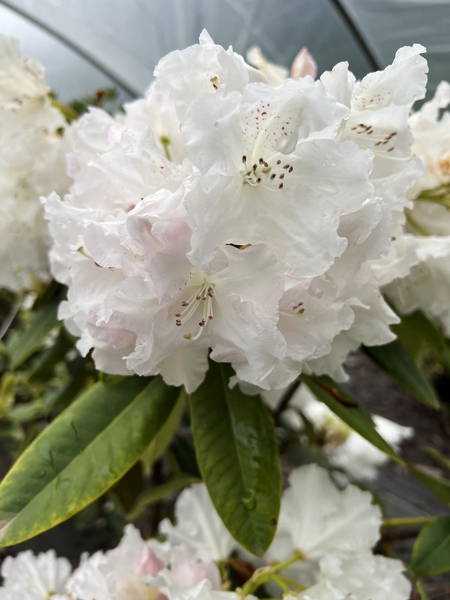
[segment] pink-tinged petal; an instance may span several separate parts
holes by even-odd
[[[299,79],[304,77],[309,76],[315,79],[317,75],[317,64],[312,55],[311,55],[306,47],[303,47],[297,55],[294,60],[291,67],[291,79]]]
[[[146,547],[142,550],[142,554],[138,565],[136,571],[137,576],[141,579],[144,574],[155,576],[166,566],[164,562],[157,557],[150,547]]]

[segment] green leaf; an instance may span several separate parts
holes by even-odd
[[[74,341],[64,328],[61,328],[58,336],[50,348],[40,353],[34,361],[26,375],[29,383],[48,380],[52,375],[58,363],[60,363],[64,358],[68,350],[73,347]]]
[[[23,330],[15,331],[11,337],[7,346],[11,362],[10,367],[13,370],[20,366],[29,357],[43,345],[43,343],[51,331],[58,323],[57,316],[57,312],[60,300],[58,298],[30,313],[30,325]]]
[[[446,469],[450,470],[450,458],[446,457],[435,448],[427,446],[423,448],[425,449],[424,450],[437,461],[441,463]]]
[[[155,502],[157,502],[171,495],[176,492],[185,488],[193,484],[201,482],[201,479],[193,477],[189,475],[181,473],[176,475],[163,484],[153,489],[142,492],[137,498],[130,511],[127,516],[128,521],[133,521],[140,516],[149,505]]]
[[[424,527],[419,534],[415,542],[412,555],[411,567],[416,574],[421,575],[436,575],[450,570],[450,517],[443,517],[437,519],[432,523]]]
[[[199,468],[217,511],[226,526],[238,542],[251,552],[260,556],[267,550],[274,536],[280,507],[281,489],[281,475],[273,421],[268,410],[258,396],[246,396],[237,386],[231,391],[228,386],[228,381],[233,372],[230,366],[212,362],[205,381],[191,397],[191,421]]]
[[[412,464],[406,464],[407,468],[415,477],[429,488],[435,495],[439,499],[448,504],[450,504],[450,479],[446,479],[438,477],[434,477]]]
[[[394,333],[399,337],[399,341],[406,351],[410,353],[410,342],[415,339],[426,344],[430,348],[439,356],[443,354],[446,348],[445,340],[442,333],[438,327],[427,317],[420,310],[410,315],[403,316],[400,323],[391,327]]]
[[[422,372],[411,357],[409,356],[399,343],[395,341],[383,346],[364,347],[365,351],[380,368],[387,374],[401,387],[422,403],[429,407],[436,409],[440,408],[439,400],[434,390]]]
[[[302,382],[306,384],[313,394],[350,427],[388,456],[400,464],[404,464],[404,462],[394,450],[382,437],[378,432],[370,415],[348,394],[343,390],[330,378],[325,376],[317,377],[308,376],[303,374],[301,377]]]
[[[158,433],[149,445],[144,451],[141,458],[144,468],[144,474],[149,476],[153,464],[163,455],[170,443],[178,427],[184,411],[186,407],[186,394],[184,388],[180,393],[179,397],[170,415]]]
[[[131,468],[168,418],[179,394],[179,389],[165,385],[160,377],[153,379],[130,377],[114,385],[109,385],[99,382],[83,394],[49,425],[20,457],[0,485],[0,546],[6,546],[24,541],[54,526],[78,512],[105,492]]]

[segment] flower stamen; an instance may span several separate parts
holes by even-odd
[[[194,337],[192,333],[187,333],[183,336],[185,339],[195,341],[200,337],[203,330],[206,325],[208,320],[213,320],[212,300],[214,297],[214,285],[208,282],[204,282],[187,301],[183,300],[180,304],[184,307],[183,311],[175,313],[176,318],[175,322],[177,326],[181,326],[187,323],[194,315],[202,302],[203,306],[202,316],[198,323],[200,329]]]

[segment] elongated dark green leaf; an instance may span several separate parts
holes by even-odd
[[[436,409],[440,408],[439,401],[435,392],[425,376],[411,357],[406,352],[399,343],[395,342],[382,346],[365,347],[364,350],[384,372],[390,376],[397,384],[418,400],[429,407]]]
[[[162,455],[166,450],[170,443],[177,429],[186,406],[186,393],[182,390],[176,403],[171,413],[158,433],[143,453],[141,458],[144,468],[145,473],[149,474],[153,465]]]
[[[450,504],[450,479],[446,479],[438,477],[434,477],[412,464],[406,464],[407,468],[411,474],[412,474],[432,491],[439,499],[448,504]]]
[[[191,397],[191,409],[192,427],[199,468],[218,513],[233,536],[249,551],[261,556],[268,548],[274,536],[279,512],[281,492],[281,473],[272,417],[258,396],[245,396],[237,386],[231,391],[228,386],[229,377],[233,374],[231,367],[211,362],[206,380]]]
[[[414,544],[411,567],[416,574],[421,575],[436,575],[450,570],[450,517],[442,517],[422,529]]]
[[[96,384],[83,394],[49,425],[21,456],[0,485],[0,545],[5,546],[18,543],[52,527],[76,513],[102,494],[127,472],[137,460],[164,423],[172,410],[180,390],[165,385],[159,377],[152,380],[136,377],[130,377],[114,385]]]
[[[427,446],[423,449],[437,461],[441,463],[446,469],[450,470],[450,458],[446,457],[435,448]]]
[[[58,324],[57,316],[57,312],[59,304],[59,298],[58,298],[41,307],[35,311],[31,313],[30,322],[29,326],[24,330],[16,331],[11,337],[7,346],[11,363],[11,369],[16,369],[37,350],[41,347],[45,339],[53,328]]]
[[[305,375],[301,375],[301,379],[309,388],[316,397],[324,403],[340,418],[355,431],[395,461],[404,464],[402,460],[394,450],[382,437],[378,432],[370,415],[348,394],[343,390],[329,377],[314,377]]]
[[[163,499],[169,496],[175,492],[183,489],[193,484],[201,482],[201,480],[186,474],[180,473],[171,478],[170,480],[155,488],[150,490],[146,490],[139,495],[136,500],[127,516],[128,521],[133,521],[142,514],[146,507],[153,503]]]

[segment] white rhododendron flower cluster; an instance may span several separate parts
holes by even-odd
[[[418,161],[408,161],[412,139],[407,119],[413,100],[424,96],[427,66],[421,45],[400,49],[392,65],[357,82],[343,63],[317,81],[309,75],[270,85],[264,73],[249,67],[239,55],[216,45],[204,31],[198,45],[166,55],[155,68],[156,79],[144,99],[125,106],[125,115],[115,119],[97,108],[79,120],[78,135],[67,163],[74,182],[64,199],[52,193],[44,205],[54,243],[50,256],[54,278],[68,286],[69,294],[59,313],[69,330],[80,338],[78,346],[83,355],[92,349],[97,368],[109,373],[151,375],[161,373],[167,384],[185,385],[188,392],[195,390],[205,377],[209,348],[212,360],[231,363],[239,379],[265,389],[284,388],[303,371],[346,377],[341,365],[349,351],[361,345],[380,345],[395,339],[388,326],[398,319],[383,300],[370,264],[389,254],[397,229],[401,229],[407,192],[418,172]]]
[[[50,240],[39,197],[45,196],[54,191],[65,194],[71,181],[66,174],[65,154],[69,149],[69,136],[63,135],[67,124],[61,113],[51,105],[50,91],[45,82],[44,70],[35,60],[22,58],[17,40],[0,35],[0,261],[0,287],[15,291],[27,289],[39,280],[48,281],[50,277],[48,259]]]
[[[316,465],[309,465],[293,470],[288,488],[283,495],[278,529],[274,541],[263,559],[256,559],[234,542],[215,511],[204,484],[197,484],[181,493],[175,508],[177,522],[174,526],[168,520],[161,522],[161,530],[168,539],[162,543],[156,540],[144,541],[132,525],[126,526],[124,536],[118,547],[108,552],[98,552],[89,557],[83,557],[80,566],[72,573],[68,560],[56,557],[52,551],[35,557],[29,551],[4,561],[2,571],[4,583],[0,591],[0,600],[46,600],[50,596],[56,600],[243,600],[246,590],[227,591],[230,582],[226,578],[227,562],[231,554],[258,567],[284,562],[291,562],[278,573],[296,583],[300,591],[291,593],[297,600],[342,600],[347,597],[356,600],[407,600],[411,587],[403,572],[404,568],[401,561],[372,554],[372,548],[378,539],[381,522],[381,510],[372,503],[371,494],[351,485],[340,491],[332,482],[327,472]],[[276,594],[276,582],[268,582]]]
[[[450,84],[441,81],[432,100],[423,104],[422,108],[411,115],[409,121],[414,140],[412,152],[423,161],[424,175],[416,180],[411,191],[414,201],[412,209],[408,214],[408,219],[403,242],[405,250],[399,259],[401,271],[397,279],[384,290],[400,314],[411,313],[418,309],[422,310],[440,323],[446,336],[450,336],[450,307],[448,299],[450,292],[450,142],[450,114],[447,110],[441,115],[442,109],[447,109],[450,103]]]

